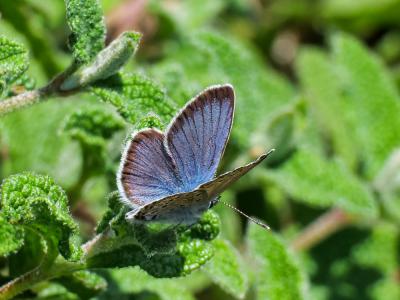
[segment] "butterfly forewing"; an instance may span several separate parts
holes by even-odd
[[[194,98],[181,112],[171,124],[166,134],[166,146],[173,159],[176,163],[177,168],[184,184],[183,191],[187,192],[192,190],[201,184],[211,180],[214,176],[225,148],[230,132],[233,120],[234,104],[234,95],[233,88],[229,85],[211,87]]]
[[[161,199],[178,192],[182,184],[173,161],[164,148],[164,135],[155,129],[145,129],[135,134],[125,150],[124,156],[121,162],[118,179],[118,187],[120,192],[123,196],[125,202],[133,207],[144,205],[155,200]]]
[[[201,185],[199,187],[200,190],[206,190],[208,199],[213,199],[223,192],[225,190],[243,176],[256,166],[262,162],[272,151],[271,151],[266,154],[262,155],[256,160],[244,166],[240,167],[236,169],[223,174],[217,177],[211,181]]]

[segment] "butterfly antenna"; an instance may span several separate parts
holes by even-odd
[[[232,205],[223,201],[219,200],[219,202],[220,202],[226,206],[232,209],[238,213],[245,217],[254,223],[264,228],[265,229],[270,230],[270,227],[266,224],[257,219],[251,217],[240,210]]]

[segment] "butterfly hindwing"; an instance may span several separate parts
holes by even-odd
[[[171,123],[166,133],[166,147],[175,162],[180,175],[182,178],[185,192],[191,191],[199,185],[208,181],[214,177],[229,136],[233,120],[234,106],[234,92],[232,86],[228,85],[210,87],[197,96],[190,102],[185,107]]]
[[[127,219],[133,219],[141,221],[169,221],[173,220],[177,223],[190,224],[196,221],[209,206],[209,202],[207,198],[207,194],[205,190],[196,190],[185,193],[180,193],[155,201],[144,206],[132,213],[128,213]]]
[[[164,134],[155,129],[146,129],[134,134],[132,139],[126,147],[124,155],[122,159],[117,181],[119,190],[123,197],[123,201],[132,207],[142,206],[155,200],[161,199],[178,192],[181,185],[181,181],[177,172],[173,161],[164,148]]]

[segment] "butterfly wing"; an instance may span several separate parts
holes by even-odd
[[[168,151],[175,163],[178,171],[183,181],[182,192],[188,192],[193,190],[201,184],[209,181],[214,177],[229,136],[233,120],[234,106],[234,92],[232,86],[228,85],[216,86],[207,89],[190,101],[171,123],[166,133],[165,144]]]
[[[185,193],[178,193],[150,203],[138,209],[128,213],[126,217],[128,220],[143,221],[173,221],[176,223],[181,223],[189,225],[197,221],[201,215],[209,206],[209,200],[205,190],[196,190]]]
[[[178,192],[182,184],[174,163],[164,147],[164,134],[155,129],[146,129],[136,133],[126,147],[121,162],[117,182],[120,193],[123,197],[123,201],[129,206],[134,208],[142,206],[150,202],[167,197]]]
[[[208,182],[204,184],[200,185],[198,189],[207,191],[207,199],[214,199],[225,190],[243,176],[263,161],[269,154],[273,152],[273,150],[271,150],[254,161],[244,166],[237,168],[236,169],[223,174]]]
[[[273,150],[261,156],[256,160],[246,165],[229,172],[225,173],[210,181],[201,185],[193,191],[172,195],[145,205],[136,210],[128,214],[127,219],[132,219],[144,221],[148,221],[152,220],[157,221],[169,221],[173,220],[178,223],[191,224],[197,221],[201,214],[209,208],[212,200],[214,199],[227,188],[256,166],[262,162]]]

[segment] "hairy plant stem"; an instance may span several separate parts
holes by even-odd
[[[59,74],[45,86],[41,88],[32,91],[28,91],[6,99],[0,101],[0,116],[14,111],[20,108],[45,100],[51,96],[57,95],[58,96],[67,96],[75,93],[81,89],[76,89],[66,92],[59,89],[64,80],[77,70],[77,64],[72,63],[65,71]]]
[[[307,250],[311,248],[315,245],[329,236],[333,233],[348,225],[352,222],[352,218],[346,213],[342,210],[338,208],[333,208],[321,216],[316,220],[305,228],[291,243],[292,248],[298,251],[302,251]]]

